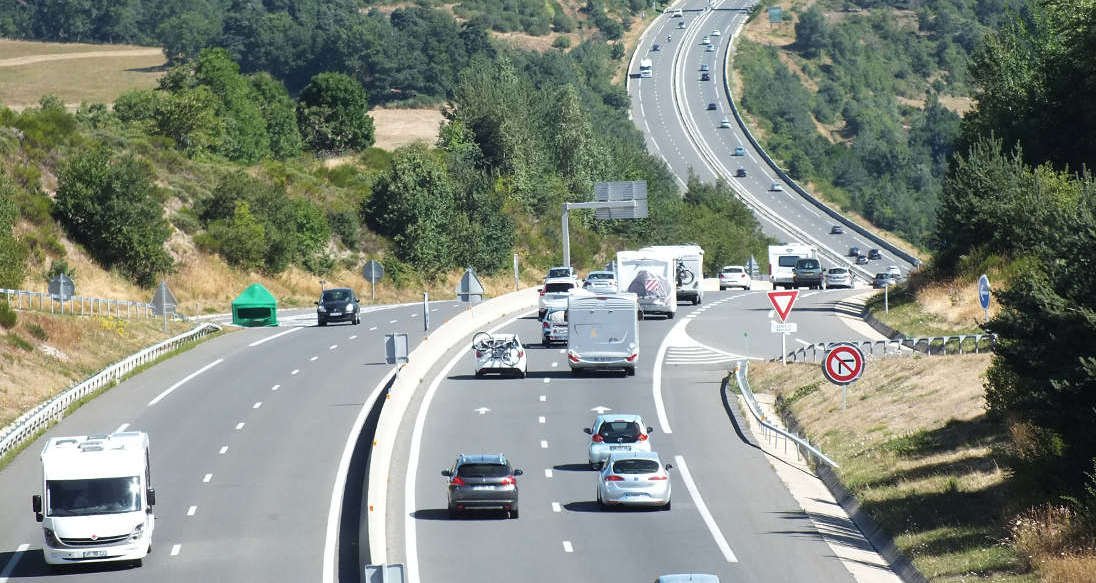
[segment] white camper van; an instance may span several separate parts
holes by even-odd
[[[817,250],[812,246],[800,243],[788,243],[780,245],[772,245],[768,247],[770,279],[774,289],[785,288],[789,289],[793,288],[794,270],[797,260],[801,258],[817,259]]]
[[[638,303],[636,294],[627,293],[596,294],[583,291],[577,291],[568,298],[567,320],[568,326],[568,361],[573,375],[588,370],[622,370],[628,375],[634,375],[639,352],[637,319]]]
[[[617,253],[616,273],[619,291],[637,294],[639,308],[642,317],[652,314],[660,314],[669,319],[673,318],[677,312],[675,266],[673,254],[662,251],[643,250],[639,251],[621,251]]]
[[[645,251],[665,252],[673,255],[675,262],[674,270],[676,289],[676,300],[681,301],[689,301],[694,305],[702,303],[703,299],[702,281],[703,277],[704,251],[699,245],[693,244],[652,246],[640,250]]]
[[[44,530],[43,554],[46,563],[54,565],[115,561],[127,561],[139,566],[150,550],[155,521],[153,510],[156,495],[150,481],[148,434],[134,431],[100,435],[50,438],[42,452],[42,493],[33,496],[33,509]]]

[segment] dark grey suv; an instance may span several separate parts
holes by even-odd
[[[820,263],[817,259],[803,258],[799,258],[793,270],[793,286],[797,288],[806,286],[810,289],[822,289],[823,277],[823,271]]]
[[[450,478],[448,485],[448,511],[451,518],[459,517],[462,512],[470,510],[501,510],[507,512],[509,518],[519,518],[519,492],[516,477],[523,474],[523,470],[513,468],[505,456],[501,454],[485,454],[473,455],[459,454],[451,469],[443,470],[440,475]]]
[[[360,312],[359,301],[354,292],[348,288],[332,288],[323,291],[320,299],[315,303],[317,307],[317,319],[319,326],[326,326],[328,322],[335,322],[340,321],[351,322],[356,325],[360,323]]]

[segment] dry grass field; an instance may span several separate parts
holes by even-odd
[[[417,142],[425,142],[432,145],[436,142],[440,127],[444,119],[439,109],[396,109],[372,108],[369,113],[374,118],[375,130],[375,147],[387,150],[391,150]]]

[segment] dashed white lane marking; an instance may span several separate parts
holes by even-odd
[[[352,335],[347,339],[352,340],[353,340],[357,338],[359,336],[355,335]]]
[[[129,427],[129,423],[122,423],[115,431],[115,433],[120,433],[124,431]]]
[[[369,331],[373,331],[377,330],[377,326],[374,326],[370,328]]]
[[[310,361],[314,361],[318,360],[318,356],[312,356],[310,359]]]
[[[557,362],[552,362],[550,366],[554,368],[559,366],[559,363]]]
[[[172,547],[170,552],[170,556],[178,556],[181,550],[181,544],[174,544]]]
[[[195,515],[197,510],[197,506],[195,505],[191,505],[188,509],[186,513],[186,516],[190,517]]]
[[[336,344],[334,344],[329,347],[329,350],[334,350],[339,346]]]
[[[15,553],[11,557],[8,562],[0,573],[0,583],[7,583],[9,576],[15,568],[30,545],[25,543],[24,544],[20,544]]]
[[[294,327],[251,343],[247,346],[254,347],[287,334],[294,332],[300,329],[299,327]]]
[[[550,383],[550,378],[546,377],[543,379],[543,383],[547,384]]]
[[[275,384],[277,385],[272,386],[271,390],[273,391],[277,391],[280,387],[280,384]]]
[[[682,456],[678,455],[674,458],[678,469],[689,493],[697,509],[721,552],[729,563],[735,563],[739,561],[731,549],[725,538],[705,504]]]
[[[389,324],[393,324],[398,322],[397,318],[389,321]]]
[[[560,503],[556,502],[552,502],[552,508],[553,512],[558,513],[560,513],[562,510]]]
[[[300,372],[299,369],[294,369],[291,373],[291,375],[296,375]]]
[[[572,553],[573,551],[573,546],[571,542],[569,541],[563,541],[562,544],[563,548],[566,553]]]
[[[203,476],[202,482],[205,483],[210,483],[212,479],[213,475],[212,473],[208,473]]]
[[[547,400],[547,395],[540,395],[539,397],[539,401],[542,402],[546,402]]]
[[[553,470],[551,469],[545,469],[544,472],[546,478],[552,478],[553,476]]]
[[[228,450],[228,446],[222,446],[219,450],[218,455],[222,455],[226,454]]]
[[[431,311],[436,312],[438,311],[438,308],[432,308]]]
[[[545,440],[541,440],[540,443],[541,448],[548,448],[548,442]]]
[[[262,402],[261,401],[253,404],[253,409],[257,409],[261,407],[262,406]]]
[[[235,429],[238,431],[243,429],[245,425],[245,422],[240,422],[236,425]]]
[[[194,378],[224,361],[224,359],[222,358],[208,364],[200,369],[192,373],[171,386],[149,402],[147,406],[151,406],[155,405],[179,387]]]
[[[417,314],[413,313],[409,316],[412,318],[418,317],[417,316]]]
[[[566,353],[566,349],[559,349],[559,353],[561,354],[565,354]]]
[[[538,423],[542,424],[546,423],[546,418],[543,416],[539,416],[538,419]]]

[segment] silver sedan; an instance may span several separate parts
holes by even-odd
[[[598,476],[597,501],[601,507],[624,505],[637,506],[658,507],[664,510],[671,510],[671,486],[667,470],[672,469],[672,465],[662,463],[657,452],[637,452],[611,454]]]

